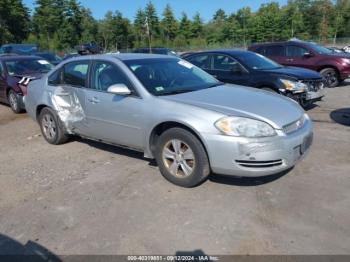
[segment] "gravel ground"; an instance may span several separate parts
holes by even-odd
[[[287,174],[254,179],[213,176],[201,186],[191,189],[179,188],[167,182],[160,174],[154,163],[143,159],[142,154],[82,139],[77,139],[65,145],[51,146],[41,137],[38,125],[24,114],[14,115],[7,106],[0,105],[0,254],[25,252],[30,253],[42,247],[57,255],[86,254],[176,254],[198,250],[206,254],[350,254],[350,94],[350,86],[345,84],[341,87],[327,90],[324,100],[308,112],[314,122],[314,143],[309,154],[302,162]]]

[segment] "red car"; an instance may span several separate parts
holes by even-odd
[[[350,55],[345,53],[336,53],[326,48],[314,43],[299,41],[289,41],[285,42],[281,42],[260,44],[251,45],[248,49],[266,56],[280,64],[287,66],[301,67],[311,69],[320,72],[322,76],[326,79],[327,85],[330,87],[334,87],[346,79],[350,76]]]
[[[26,86],[32,78],[33,79],[38,78],[42,75],[50,71],[53,66],[52,64],[40,57],[32,56],[25,56],[6,54],[4,55],[0,55],[0,102],[10,105],[12,110],[16,113],[22,112],[25,108],[23,100],[23,97],[26,93]]]

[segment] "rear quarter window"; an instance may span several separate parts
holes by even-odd
[[[269,46],[265,47],[265,55],[268,56],[285,56],[285,50],[284,46],[280,45],[271,45],[273,46]]]

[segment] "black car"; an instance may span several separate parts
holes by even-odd
[[[291,98],[299,102],[303,107],[307,107],[313,102],[319,100],[323,97],[324,80],[320,74],[314,71],[306,69],[293,67],[285,67],[259,54],[253,52],[242,50],[215,50],[195,53],[185,56],[184,59],[201,68],[223,82],[253,87],[281,94]]]
[[[137,48],[133,50],[133,53],[146,53],[159,54],[168,55],[177,56],[177,53],[174,51],[168,48],[158,47],[154,47],[156,48]]]
[[[0,102],[10,105],[12,110],[16,113],[19,113],[25,109],[23,98],[26,94],[28,82],[34,79],[40,78],[44,74],[51,70],[53,66],[52,64],[40,57],[34,56],[8,55],[0,55]]]
[[[54,53],[50,52],[37,52],[33,55],[41,57],[48,61],[52,64],[55,65],[59,64],[62,60],[61,58]]]

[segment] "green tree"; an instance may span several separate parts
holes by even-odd
[[[188,18],[187,14],[184,12],[183,11],[182,16],[180,20],[179,33],[179,34],[183,36],[186,41],[187,43],[191,37],[191,22]]]
[[[136,44],[137,46],[141,46],[144,44],[144,40],[146,35],[146,30],[145,26],[146,20],[146,16],[145,12],[141,9],[138,9],[136,13],[136,14],[133,25],[135,36],[136,34],[136,39],[137,43]]]
[[[87,8],[82,8],[82,16],[83,18],[81,24],[82,29],[80,41],[81,43],[96,42],[97,42],[98,27],[98,23],[93,17],[91,13],[91,10]]]
[[[82,35],[83,29],[82,25],[83,19],[83,14],[82,7],[74,0],[68,0],[64,6],[62,23],[56,32],[57,35],[60,40],[58,45],[58,49],[68,49],[72,48],[77,45],[80,41]]]
[[[167,44],[169,45],[169,40],[174,40],[176,36],[178,30],[178,26],[176,18],[174,16],[172,9],[169,4],[167,4],[163,12],[163,18],[161,22],[162,30],[163,28],[164,35],[167,40]]]
[[[283,31],[283,38],[301,37],[305,36],[305,30],[302,12],[299,10],[299,6],[298,5],[295,1],[289,0],[286,6],[282,9]]]
[[[253,40],[260,42],[261,41],[274,41],[283,39],[281,32],[282,32],[282,17],[280,9],[278,3],[272,2],[273,3],[265,4],[261,5],[261,6],[256,14],[253,19],[254,19],[252,31],[254,38]]]
[[[203,35],[203,21],[201,17],[199,12],[197,12],[194,16],[192,21],[191,28],[192,38],[201,38]]]
[[[148,23],[149,31],[151,37],[155,37],[159,36],[160,31],[159,24],[159,18],[158,18],[156,10],[152,2],[148,2],[145,9],[146,21]]]
[[[29,12],[27,8],[23,5],[21,0],[1,0],[0,3],[0,45],[6,43],[11,42],[15,42],[17,43],[22,41],[27,38],[29,31]]]

